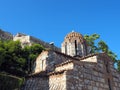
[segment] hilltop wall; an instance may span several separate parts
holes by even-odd
[[[31,45],[35,43],[40,44],[44,47],[47,48],[58,51],[61,51],[60,48],[59,48],[52,44],[50,44],[39,39],[32,36],[27,35],[19,33],[16,35],[15,35],[13,39],[14,41],[19,40],[22,44],[22,46],[29,45]]]
[[[44,47],[50,49],[57,51],[59,51],[60,53],[61,49],[57,47],[53,44],[54,43],[50,44],[44,41],[39,39],[32,36],[26,35],[27,34],[17,33],[14,37],[11,33],[1,30],[0,28],[0,40],[11,40],[15,41],[19,40],[22,44],[22,46],[29,45],[31,45],[35,43],[40,44]]]

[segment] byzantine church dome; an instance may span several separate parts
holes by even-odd
[[[77,39],[79,40],[79,42],[83,43],[84,42],[84,38],[83,38],[82,34],[81,34],[77,32],[71,31],[73,32],[71,32],[65,36],[64,42],[65,41]]]
[[[64,53],[71,56],[78,56],[82,57],[87,55],[87,45],[85,40],[82,35],[83,34],[81,34],[77,32],[71,31],[73,32],[68,33],[65,37],[63,42],[61,46],[61,50],[63,54]]]

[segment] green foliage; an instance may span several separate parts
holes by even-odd
[[[102,40],[101,39],[98,43],[98,49],[103,52],[108,53],[108,45]]]
[[[118,59],[117,60],[117,55],[113,52],[110,50],[108,50],[108,54],[107,52],[108,56],[110,56],[115,63],[117,63]]]
[[[119,71],[120,69],[120,62],[118,62],[117,57],[117,55],[109,49],[108,45],[106,44],[107,43],[102,40],[100,40],[100,35],[96,34],[91,34],[93,35],[85,35],[84,38],[87,42],[87,46],[88,44],[91,48],[91,52],[89,53],[96,53],[103,52],[107,54],[109,56],[110,56],[113,61],[117,63]]]
[[[32,65],[34,60],[35,60],[37,56],[41,53],[42,50],[44,50],[44,46],[43,48],[42,46],[38,44],[34,44],[31,46],[26,46],[23,48],[21,47],[21,43],[18,41],[0,41],[0,70],[3,71],[4,71],[17,75],[22,74],[19,76],[22,76],[26,74],[27,74],[28,70],[32,70],[31,69],[30,63]]]
[[[120,71],[120,60],[117,61],[118,71]]]
[[[42,50],[46,50],[45,49],[42,45],[38,44],[34,44],[31,46],[25,46],[23,49],[24,53],[24,57],[25,57],[27,61],[24,69],[26,70],[26,72],[30,73],[31,72],[33,63],[36,58],[42,51]]]
[[[88,44],[91,48],[91,53],[93,53],[97,52],[98,49],[96,45],[95,44],[96,40],[100,38],[100,35],[96,34],[91,34],[93,35],[88,36],[90,35],[85,35],[84,38],[87,42],[87,46]]]

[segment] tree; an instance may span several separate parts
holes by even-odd
[[[2,58],[0,58],[0,62],[1,60],[2,62],[0,66],[0,69],[7,72],[14,73],[15,70],[17,73],[18,70],[21,71],[22,71],[23,62],[25,62],[25,59],[22,59],[22,53],[21,55],[22,49],[21,45],[19,41],[0,41],[2,42],[2,46],[0,52],[2,54],[0,54]]]
[[[26,65],[25,67],[27,68],[24,68],[28,70],[25,70],[29,73],[31,73],[33,64],[37,57],[42,51],[42,50],[46,50],[45,49],[42,45],[38,44],[34,44],[31,46],[25,46],[25,48],[23,48],[24,54],[25,52],[24,56],[26,59],[27,60]]]
[[[96,40],[100,38],[100,35],[96,34],[91,34],[93,35],[85,35],[84,37],[85,41],[86,39],[87,45],[91,47],[91,53],[99,52],[98,51],[98,47],[96,45]]]
[[[0,41],[0,67],[1,65],[4,61],[5,55],[5,49],[3,48],[4,46],[2,41]]]
[[[120,60],[117,61],[118,71],[120,71]]]
[[[118,61],[117,56],[114,52],[110,50],[108,45],[106,44],[107,43],[102,40],[100,40],[100,35],[96,34],[91,34],[93,35],[85,35],[84,37],[85,41],[86,39],[87,45],[91,47],[91,52],[89,53],[96,53],[103,52],[107,54],[107,55],[111,57],[112,60],[116,63],[117,63],[118,67],[117,65],[119,71],[120,69],[120,61]]]
[[[98,43],[98,46],[99,50],[105,53],[109,56],[110,56],[113,61],[116,62],[117,62],[117,55],[109,49],[108,45],[102,40],[101,39]]]
[[[27,66],[32,65],[32,63],[41,52],[43,49],[44,51],[44,47],[43,47],[39,44],[34,44],[31,46],[27,46],[24,48],[21,47],[21,43],[18,41],[0,41],[0,70],[3,71],[17,75],[18,74],[27,74],[28,70],[28,67],[29,69],[30,68],[29,70],[31,70],[31,68],[30,67]],[[30,63],[27,62],[30,61]]]
[[[109,49],[107,44],[102,40],[101,39],[98,43],[98,50],[104,52],[104,53],[108,53],[108,49]]]

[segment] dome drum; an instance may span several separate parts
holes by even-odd
[[[86,55],[87,53],[87,46],[85,41],[83,37],[80,33],[74,32],[72,32],[67,35],[66,36],[63,43],[62,44],[61,50],[62,49],[61,51],[66,54],[72,56],[80,56],[81,57]]]

